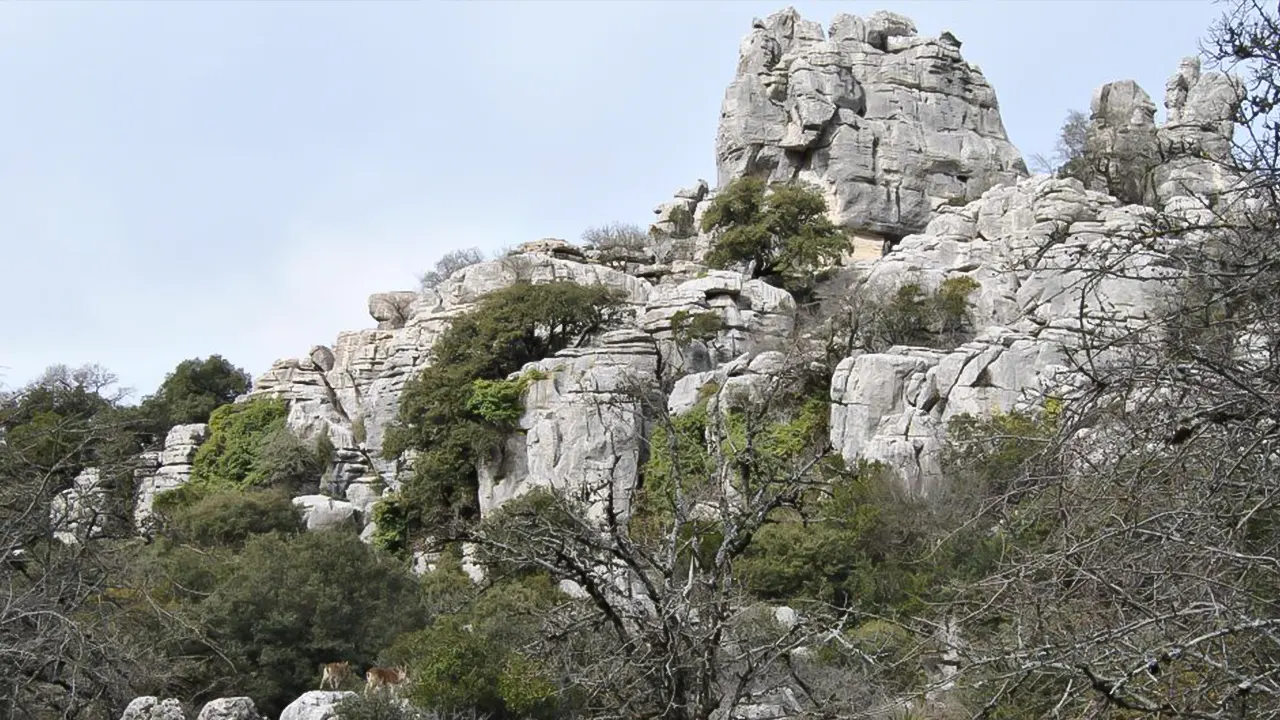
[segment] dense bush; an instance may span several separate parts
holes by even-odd
[[[566,281],[543,284],[519,283],[484,296],[471,311],[456,318],[432,347],[432,364],[407,384],[401,397],[398,423],[388,431],[383,450],[391,458],[409,449],[418,450],[413,475],[401,493],[411,522],[437,526],[452,520],[473,518],[476,512],[476,462],[488,455],[519,416],[517,404],[519,383],[509,384],[505,378],[529,362],[546,357],[616,323],[621,309],[620,293],[602,286],[583,286]]]
[[[302,530],[301,513],[292,503],[288,494],[280,490],[259,490],[213,489],[171,508],[163,505],[165,535],[180,542],[187,542],[206,547],[239,547],[253,535],[275,532],[295,534]]]
[[[286,427],[287,405],[280,399],[255,398],[245,402],[222,406],[213,412],[209,425],[209,437],[196,453],[189,492],[201,491],[206,488],[227,488],[276,487],[294,491],[318,482],[333,452],[332,444],[323,433],[311,447],[305,444]]]
[[[981,285],[971,277],[962,275],[946,279],[931,293],[916,283],[906,283],[886,296],[869,286],[854,292],[832,316],[828,352],[833,360],[843,359],[855,351],[881,352],[895,345],[921,346],[942,349],[952,349],[971,339],[970,297]]]
[[[242,369],[235,366],[219,355],[213,355],[207,358],[198,358],[182,361],[165,379],[155,393],[145,398],[138,409],[148,430],[162,440],[164,432],[175,425],[207,422],[215,409],[233,402],[235,398],[247,392],[251,385],[250,376]]]
[[[817,190],[795,183],[767,186],[763,180],[748,177],[735,180],[715,196],[702,220],[702,228],[704,232],[718,231],[706,260],[713,266],[722,267],[745,263],[751,264],[753,276],[777,279],[788,289],[803,290],[811,283],[815,273],[825,265],[836,263],[849,246],[844,231],[829,220],[825,200]]]
[[[498,720],[505,718],[556,717],[559,693],[554,679],[532,648],[538,637],[542,617],[563,596],[545,576],[534,575],[499,582],[483,590],[456,612],[440,616],[426,629],[400,637],[387,653],[389,661],[408,666],[412,687],[409,695],[417,705],[448,715],[472,712]],[[431,575],[449,576],[468,584],[459,567],[445,563]]]
[[[397,635],[425,623],[423,598],[412,575],[399,563],[380,556],[353,533],[330,531],[289,535],[274,533],[250,536],[239,553],[213,552],[192,553],[166,547],[155,561],[179,587],[176,597],[185,597],[178,612],[203,631],[204,644],[186,651],[208,658],[188,680],[191,686],[201,688],[200,698],[249,694],[263,712],[272,717],[300,694],[316,686],[320,664],[344,659],[358,666],[370,666]]]
[[[376,692],[371,694],[359,694],[347,696],[334,706],[335,720],[444,720],[415,707],[404,699],[391,693]]]

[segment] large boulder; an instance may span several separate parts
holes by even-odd
[[[358,525],[359,519],[359,509],[350,502],[334,499],[324,495],[304,495],[293,499],[293,505],[301,510],[305,527],[310,531],[319,531]]]
[[[281,713],[280,720],[336,720],[336,706],[347,697],[355,697],[356,693],[348,691],[308,691],[289,704]]]
[[[789,8],[758,23],[742,43],[736,75],[725,94],[717,137],[718,184],[722,187],[740,176],[762,176],[774,181],[798,180],[813,182],[827,193],[834,217],[844,225],[895,239],[923,230],[935,205],[973,200],[995,184],[1012,182],[1027,175],[1025,164],[1005,133],[995,93],[978,68],[963,61],[957,40],[948,32],[938,39],[918,36],[912,20],[884,11],[865,18],[840,13],[827,31]]]
[[[213,700],[207,703],[198,715],[197,720],[265,720],[258,712],[252,698],[241,696],[239,697],[221,698]]]
[[[121,716],[120,720],[185,720],[185,714],[179,701],[171,698],[163,699],[152,696],[137,697],[129,703]]]

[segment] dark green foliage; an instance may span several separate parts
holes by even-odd
[[[129,428],[128,418],[108,391],[115,382],[114,376],[96,365],[72,369],[60,365],[51,367],[38,379],[18,391],[0,396],[0,429],[12,449],[21,449],[21,460],[27,466],[49,474],[57,486],[68,482],[84,467],[110,460],[122,460],[139,448]]]
[[[190,650],[209,658],[188,682],[201,689],[200,698],[249,694],[263,713],[273,716],[304,691],[316,688],[319,664],[343,659],[359,666],[369,666],[396,635],[425,622],[423,603],[414,578],[399,563],[380,557],[353,533],[331,531],[288,535],[277,533],[250,536],[239,553],[194,554],[169,550],[155,560],[176,583],[183,582],[181,614],[203,629],[208,645]]]
[[[376,529],[373,539],[374,546],[393,554],[400,554],[408,550],[409,514],[400,498],[394,495],[380,500],[372,507],[372,516]]]
[[[951,529],[930,503],[907,496],[896,477],[877,466],[867,464],[850,473],[832,465],[829,470],[833,480],[827,492],[809,499],[797,509],[779,513],[777,521],[762,528],[741,564],[742,578],[753,593],[762,598],[787,602],[818,602],[878,615],[906,615],[922,611],[927,603],[944,599],[951,580],[974,577],[998,558],[1003,541],[967,531],[948,534]]]
[[[252,536],[273,532],[296,534],[302,530],[301,513],[292,503],[288,494],[280,490],[251,490],[219,489],[208,491],[175,506],[163,505],[159,508],[164,517],[165,535],[179,542],[190,543],[205,547],[239,547]]]
[[[305,447],[286,427],[287,406],[281,399],[256,398],[245,402],[221,407],[214,411],[210,420],[209,437],[195,455],[191,483],[240,488],[269,486],[275,484],[292,487],[317,475],[318,462],[313,451]]]
[[[969,296],[981,285],[971,277],[962,275],[945,279],[932,294],[916,283],[905,283],[885,298],[863,289],[846,310],[832,319],[829,352],[833,359],[841,359],[858,349],[879,353],[895,345],[904,345],[951,349],[970,339],[971,331]]]
[[[683,309],[673,314],[668,322],[673,335],[673,338],[678,345],[687,345],[695,341],[705,341],[715,339],[723,327],[723,321],[720,315],[715,312],[690,313]]]
[[[826,202],[817,190],[795,183],[767,186],[763,180],[749,177],[735,180],[715,197],[702,220],[703,232],[719,231],[706,260],[713,266],[724,267],[740,263],[753,263],[755,277],[779,278],[786,287],[802,288],[812,281],[813,273],[823,265],[837,262],[849,245],[843,230],[828,220]]]
[[[138,409],[148,431],[162,440],[164,432],[176,425],[208,422],[214,409],[230,403],[251,388],[251,378],[243,369],[236,367],[218,354],[205,358],[196,358],[183,361],[167,376],[157,391],[143,400]]]
[[[481,299],[473,310],[457,318],[432,347],[432,364],[406,386],[400,401],[399,423],[388,431],[383,452],[390,458],[410,449],[420,451],[414,462],[414,475],[402,491],[411,521],[436,526],[455,520],[473,518],[476,512],[476,463],[490,454],[518,417],[516,387],[505,379],[524,365],[582,341],[587,335],[611,327],[618,319],[622,301],[618,292],[601,286],[584,286],[562,281],[545,284],[520,283],[494,292]]]
[[[553,583],[543,575],[529,575],[517,580],[502,581],[483,590],[457,612],[439,617],[428,628],[399,638],[386,655],[390,661],[408,666],[412,686],[410,697],[419,706],[443,713],[476,713],[499,720],[506,718],[556,718],[558,691],[549,670],[527,647],[536,640],[543,616],[557,601],[563,599]],[[447,575],[466,583],[459,566],[442,562],[440,568],[426,576]]]

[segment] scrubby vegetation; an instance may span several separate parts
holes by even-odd
[[[717,194],[702,219],[702,231],[716,233],[707,262],[718,267],[746,265],[753,276],[772,280],[794,292],[803,292],[811,286],[817,273],[825,266],[838,262],[849,246],[845,233],[828,218],[826,201],[816,189],[793,183],[770,186],[758,178],[745,177],[734,181]]]
[[[399,425],[388,431],[384,446],[385,455],[393,458],[410,449],[417,451],[413,476],[402,492],[410,529],[439,527],[476,518],[476,464],[487,458],[519,417],[518,399],[524,384],[534,379],[532,375],[510,382],[507,377],[527,364],[582,341],[591,334],[609,328],[618,320],[622,300],[615,291],[563,282],[542,284],[520,283],[485,296],[473,310],[456,318],[431,349],[433,363],[406,386],[401,398]]]
[[[404,688],[348,699],[336,709],[341,720],[424,720],[428,717],[554,718],[635,717],[686,720],[765,715],[759,703],[800,704],[818,718],[1279,718],[1280,532],[1275,456],[1280,367],[1266,340],[1280,335],[1276,143],[1277,17],[1245,2],[1210,37],[1220,56],[1250,63],[1252,99],[1240,119],[1256,131],[1236,157],[1258,186],[1258,199],[1243,214],[1217,216],[1209,249],[1172,256],[1187,273],[1176,306],[1128,336],[1082,336],[1089,391],[1025,402],[1014,412],[952,418],[941,461],[947,483],[925,496],[908,493],[890,466],[845,464],[830,448],[827,357],[906,344],[951,347],[971,333],[975,283],[965,275],[881,292],[865,286],[817,351],[800,343],[777,374],[725,375],[697,390],[694,406],[674,415],[663,397],[634,394],[647,424],[637,488],[535,488],[479,519],[476,468],[519,423],[527,390],[545,377],[525,367],[617,324],[625,299],[601,287],[520,283],[481,298],[437,339],[431,365],[409,383],[384,449],[393,457],[414,450],[414,477],[373,508],[378,532],[366,544],[349,528],[307,533],[289,496],[316,482],[335,450],[325,435],[305,443],[286,430],[284,403],[266,398],[231,404],[248,382],[221,357],[183,362],[143,404],[129,407],[102,368],[57,369],[0,399],[0,717],[114,719],[133,696],[159,694],[193,701],[248,694],[269,717],[318,683],[321,663],[346,660],[360,673],[375,665],[409,670]],[[836,247],[807,191],[752,182],[721,195],[712,222],[721,261],[754,263],[760,277],[800,279]],[[211,426],[189,485],[156,499],[162,523],[145,541],[128,531],[135,456],[173,425],[206,419]],[[101,528],[70,545],[55,541],[48,504],[85,468],[98,467],[111,499]],[[717,315],[684,313],[669,322],[677,344],[708,341],[723,330]],[[410,549],[432,567],[417,577],[408,569]],[[1186,233],[1176,217],[1160,217],[1165,232]],[[1105,350],[1125,362],[1089,364]]]
[[[483,252],[476,248],[469,248],[450,251],[441,257],[436,263],[433,270],[425,272],[420,278],[420,285],[425,290],[434,288],[454,273],[462,269],[482,262],[485,258]]]

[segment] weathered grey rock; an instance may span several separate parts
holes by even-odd
[[[220,698],[208,702],[199,713],[197,720],[263,720],[251,698],[242,696],[240,697]]]
[[[308,691],[287,706],[281,713],[280,720],[335,720],[336,716],[335,706],[347,697],[355,697],[356,693],[348,691]]]
[[[317,345],[312,348],[309,354],[310,359],[319,371],[324,372],[328,372],[332,370],[335,362],[335,358],[332,350],[325,346],[321,345]]]
[[[1229,168],[1235,113],[1243,96],[1240,79],[1221,73],[1202,73],[1198,57],[1183,58],[1178,70],[1166,84],[1165,104],[1167,115],[1165,125],[1155,125],[1155,106],[1148,95],[1132,80],[1109,83],[1095,91],[1091,104],[1091,120],[1085,149],[1093,158],[1091,165],[1103,168],[1089,187],[1110,192],[1123,201],[1162,207],[1178,197],[1212,198],[1228,190],[1234,181]]]
[[[207,439],[209,427],[205,424],[187,424],[175,426],[167,433],[163,450],[158,453],[145,453],[140,458],[139,469],[135,471],[136,493],[134,515],[134,527],[143,534],[150,532],[153,517],[152,508],[156,495],[180,487],[190,480],[194,458],[200,446]]]
[[[293,499],[293,504],[301,510],[306,528],[310,531],[328,530],[346,526],[355,526],[359,519],[359,510],[354,504],[341,500],[336,500],[324,495],[304,495]]]
[[[419,298],[419,293],[412,291],[399,291],[395,292],[376,293],[370,296],[368,307],[370,315],[377,321],[379,329],[397,329],[402,328],[411,315],[413,305]]]
[[[86,468],[73,479],[72,486],[54,496],[50,504],[50,523],[56,539],[65,544],[74,544],[101,537],[107,529],[110,510],[110,498],[109,491],[97,468]]]
[[[656,388],[658,355],[649,336],[633,329],[606,333],[598,347],[566,349],[545,360],[529,364],[521,372],[538,372],[545,378],[531,383],[525,395],[525,412],[519,424],[523,432],[511,436],[495,461],[479,468],[481,514],[488,513],[515,497],[538,487],[565,489],[591,502],[597,514],[611,503],[625,518],[638,472],[645,428],[640,397]]]
[[[974,340],[948,352],[915,348],[893,348],[885,353],[852,357],[840,363],[832,380],[831,440],[847,459],[881,460],[893,468],[913,492],[928,493],[942,480],[941,453],[948,422],[963,414],[984,417],[992,412],[1031,408],[1046,391],[1064,392],[1076,382],[1067,372],[1070,354],[1086,331],[1099,340],[1132,332],[1164,307],[1175,288],[1176,272],[1164,260],[1193,238],[1149,236],[1151,210],[1121,204],[1114,198],[1085,189],[1078,181],[1037,177],[986,192],[980,200],[959,208],[942,208],[923,234],[905,238],[894,252],[869,266],[866,283],[854,292],[890,293],[908,281],[932,290],[949,278],[968,277],[978,284],[970,299],[980,332]],[[1098,283],[1090,277],[1105,268],[1109,273]],[[1093,360],[1106,363],[1104,353]]]
[[[345,492],[346,501],[355,507],[360,514],[367,517],[372,508],[381,498],[381,491],[374,488],[381,483],[375,477],[363,477],[348,485]]]
[[[774,181],[800,180],[815,183],[827,193],[835,217],[848,227],[874,232],[895,239],[924,229],[936,204],[972,200],[995,184],[1012,182],[1028,174],[1022,158],[1006,137],[994,91],[977,68],[964,62],[955,41],[919,37],[911,20],[891,13],[877,13],[868,18],[839,14],[826,37],[818,24],[804,20],[791,8],[770,16],[743,40],[737,72],[725,95],[717,138],[718,185],[746,175],[765,176]]]
[[[145,696],[136,698],[129,703],[121,716],[121,720],[186,720],[180,701],[171,698],[162,700],[153,696]]]
[[[379,293],[370,297],[370,313],[380,322],[377,329],[341,332],[333,346],[333,366],[325,371],[313,360],[282,359],[256,380],[249,397],[280,397],[289,403],[288,427],[307,443],[326,431],[337,450],[337,461],[329,472],[333,492],[342,494],[351,483],[371,475],[380,477],[389,488],[397,489],[408,464],[405,459],[387,460],[380,456],[385,429],[397,418],[400,393],[405,383],[428,365],[430,347],[457,314],[467,311],[481,296],[520,281],[536,283],[568,281],[586,285],[601,284],[621,291],[628,302],[637,309],[646,303],[653,288],[649,282],[614,269],[569,259],[553,252],[564,240],[546,245],[547,252],[524,252],[466,267],[424,293]]]

